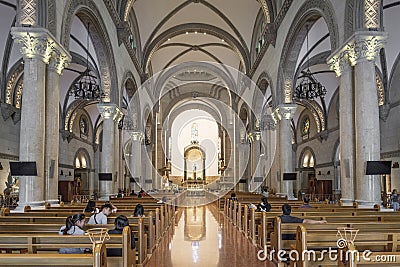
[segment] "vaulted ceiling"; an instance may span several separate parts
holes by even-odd
[[[246,0],[231,0],[227,1],[215,0],[154,0],[150,1],[142,0],[123,0],[120,4],[120,10],[124,10],[126,19],[133,11],[137,21],[143,54],[143,63],[146,72],[156,73],[166,67],[189,61],[207,61],[223,63],[244,71],[249,67],[250,49],[255,22],[259,12],[263,12],[262,5],[266,1]],[[129,8],[129,14],[126,9]]]

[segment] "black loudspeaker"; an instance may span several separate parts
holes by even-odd
[[[37,176],[37,171],[36,162],[9,162],[10,166],[11,177],[12,176]]]
[[[297,180],[296,179],[297,177],[297,173],[284,173],[283,176],[283,181]]]
[[[245,179],[241,179],[240,178],[239,183],[246,183],[248,181]]]
[[[351,177],[350,174],[350,164],[349,159],[345,159],[344,163],[345,163],[344,165],[345,169],[345,178],[349,178]]]
[[[49,169],[49,178],[52,178],[50,179],[54,178],[54,172],[55,164],[55,160],[51,160],[50,166]]]
[[[134,183],[135,181],[135,180],[132,176],[130,179],[130,183]]]
[[[112,173],[99,173],[99,181],[112,181]]]
[[[365,174],[368,175],[390,175],[391,173],[391,167],[392,161],[367,161],[366,164],[366,170]]]

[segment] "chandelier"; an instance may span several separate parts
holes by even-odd
[[[309,32],[308,25],[306,25],[307,32],[306,39],[307,53],[306,51],[307,59],[307,70],[301,72],[303,75],[299,77],[301,80],[299,84],[295,87],[293,98],[300,100],[306,99],[307,100],[312,100],[317,97],[324,97],[327,91],[325,87],[318,81],[310,70],[309,61],[309,53],[310,55],[309,46],[309,41],[308,36]]]
[[[90,25],[88,22],[87,29],[87,35],[86,58],[86,70],[81,73],[80,77],[69,91],[69,95],[75,97],[75,99],[96,100],[101,100],[103,96],[103,93],[97,81],[97,77],[91,73],[89,66],[89,30]]]

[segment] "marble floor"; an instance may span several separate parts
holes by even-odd
[[[258,249],[251,244],[213,205],[204,206],[189,208],[179,208],[175,221],[175,227],[171,227],[169,231],[156,249],[145,267],[154,267],[158,266],[169,267],[203,266],[212,267],[214,266],[219,267],[225,266],[234,267],[249,266],[262,267],[271,267],[276,265],[266,261],[262,262],[257,259],[257,253]]]

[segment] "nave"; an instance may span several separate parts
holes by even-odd
[[[169,267],[204,266],[211,267],[223,267],[227,266],[238,267],[246,266],[263,267],[271,267],[276,265],[269,262],[257,260],[257,248],[251,244],[249,240],[241,233],[232,224],[224,214],[218,211],[215,204],[211,204],[204,206],[184,208],[179,208],[175,220],[175,227],[171,227],[167,235],[154,252],[149,262],[145,267],[153,267],[160,266]]]

